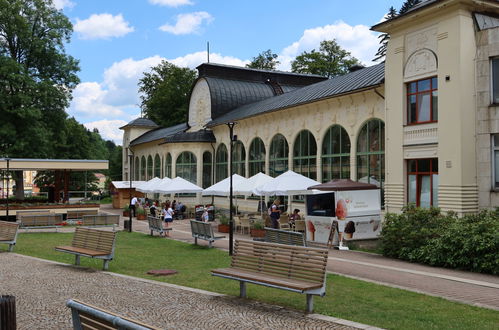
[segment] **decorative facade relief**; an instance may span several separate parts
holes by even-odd
[[[436,122],[435,124],[416,125],[404,127],[404,136],[403,145],[408,145],[429,144],[434,143],[435,145],[438,141],[438,130]]]
[[[437,51],[437,27],[433,27],[428,29],[409,34],[406,37],[406,60],[414,53],[419,50],[426,49],[433,51],[435,54]]]
[[[188,123],[192,131],[196,131],[202,129],[207,122],[211,121],[211,100],[209,87],[205,79],[200,79],[196,84],[192,92],[189,105],[189,114]]]
[[[428,75],[437,71],[437,58],[435,54],[431,50],[427,49],[423,49],[417,51],[410,56],[407,62],[405,67],[404,78],[410,78],[418,76],[423,76]]]

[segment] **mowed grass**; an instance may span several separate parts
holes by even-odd
[[[443,299],[335,275],[327,275],[327,296],[314,298],[315,312],[388,329],[499,329],[499,312],[448,301]],[[138,233],[118,232],[115,259],[109,263],[109,271],[144,278],[212,291],[234,296],[239,295],[239,282],[210,276],[211,269],[229,266],[230,258],[227,253],[223,251]],[[59,233],[24,233],[19,235],[14,252],[70,264],[74,263],[74,255],[54,251],[54,245],[70,245],[73,234]],[[285,291],[261,286],[248,284],[248,298],[301,310],[305,310],[305,295]],[[178,274],[165,277],[156,277],[145,274],[150,269],[177,269]],[[81,257],[81,266],[102,269],[102,261]]]

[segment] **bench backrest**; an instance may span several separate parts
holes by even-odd
[[[18,223],[14,222],[12,222],[0,221],[0,240],[4,240],[9,241],[15,240],[17,233],[19,225]]]
[[[241,240],[236,240],[231,263],[231,267],[253,271],[263,274],[285,278],[300,280],[314,283],[323,284],[325,280],[328,253],[328,249],[322,249],[287,245],[255,241]]]
[[[200,235],[209,238],[213,238],[214,236],[213,230],[211,224],[200,221],[194,220],[190,220],[191,226],[191,230],[193,235]]]
[[[84,215],[82,218],[82,224],[85,225],[118,225],[119,223],[119,215],[109,214],[99,214],[97,215]]]
[[[305,220],[296,220],[295,223],[295,231],[301,232],[305,232]]]
[[[72,246],[75,247],[89,249],[106,253],[111,254],[113,253],[114,244],[116,235],[116,232],[105,231],[101,230],[86,228],[76,227],[72,242]]]
[[[153,229],[161,231],[162,229],[162,219],[151,215],[150,214],[147,218],[150,230],[151,229]]]
[[[306,246],[306,242],[303,233],[276,229],[265,227],[265,241],[268,242],[282,244],[302,246]]]
[[[20,221],[22,216],[37,215],[49,215],[54,214],[49,211],[17,211],[16,214],[16,221]]]
[[[73,324],[74,329],[122,329],[127,330],[131,329],[138,330],[158,330],[160,329],[143,323],[99,308],[82,302],[77,300],[68,300],[66,305],[71,308]]]
[[[77,211],[68,211],[66,217],[66,219],[80,219],[84,216],[89,215],[96,215],[98,214],[98,210],[81,210]]]
[[[20,220],[21,226],[25,227],[34,226],[56,226],[54,225],[63,223],[62,214],[40,214],[38,215],[22,215],[20,216]]]

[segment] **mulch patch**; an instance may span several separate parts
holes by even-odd
[[[176,270],[164,269],[161,269],[157,270],[151,270],[147,272],[147,274],[157,276],[166,276],[176,274],[177,272]]]

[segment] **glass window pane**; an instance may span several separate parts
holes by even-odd
[[[438,187],[439,179],[438,174],[434,174],[433,176],[432,174],[432,204],[434,207],[438,207]]]
[[[409,83],[408,86],[408,93],[415,93],[416,91],[416,82],[411,82],[413,83]]]
[[[496,58],[492,60],[492,72],[493,92],[493,100],[492,98],[493,103],[498,104],[499,104],[499,58]]]
[[[499,134],[495,134],[494,137],[494,146],[496,149],[499,148]]]
[[[438,81],[437,77],[433,77],[432,80],[432,89],[438,89]]]
[[[432,94],[432,121],[438,121],[438,91],[434,91]]]
[[[430,178],[429,174],[424,176],[420,176],[421,181],[420,194],[420,204],[419,206],[423,208],[429,208],[430,206],[431,198],[430,200],[431,195],[430,190],[431,192],[431,185]]]
[[[416,112],[416,95],[412,95],[409,97],[408,104],[409,112],[408,114],[409,118],[408,122],[411,123],[413,123],[417,121]]]
[[[432,159],[432,172],[438,173],[438,159]]]
[[[409,175],[408,178],[408,203],[412,203],[416,204],[416,175]]]
[[[421,159],[423,160],[418,160],[418,172],[430,172],[430,159]]]
[[[497,149],[494,153],[495,155],[494,159],[495,165],[495,187],[499,187],[499,152]]]
[[[416,168],[417,161],[415,160],[409,160],[408,163],[408,172],[409,172],[413,173],[417,171],[417,166]]]
[[[430,90],[430,84],[431,80],[429,79],[424,79],[426,80],[421,80],[417,82],[418,86],[417,85],[418,92],[427,91],[425,90]]]
[[[429,92],[424,94],[419,94],[418,97],[418,122],[423,122],[430,121],[430,96]]]

